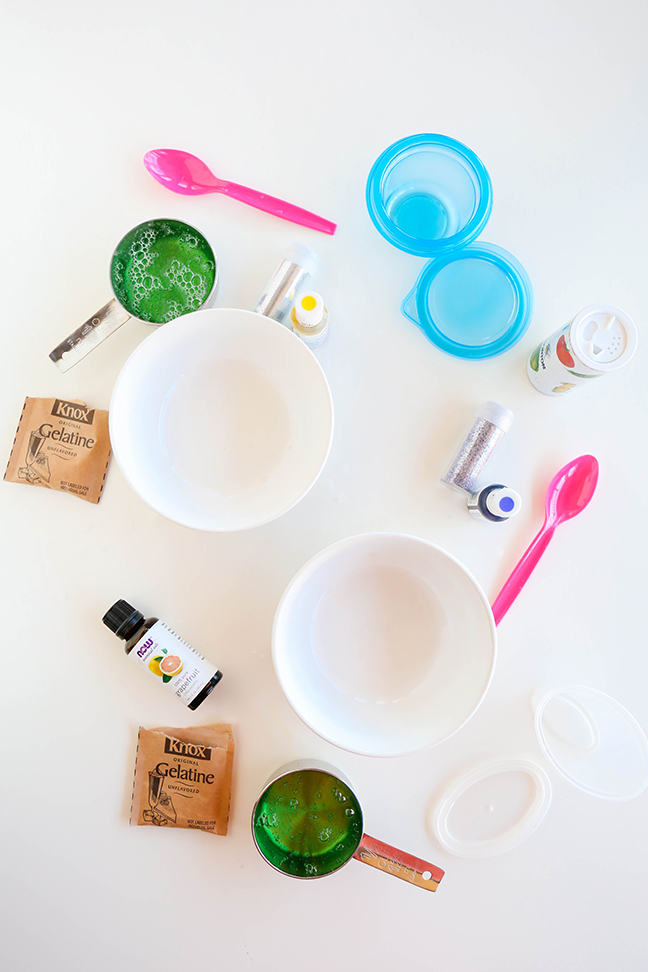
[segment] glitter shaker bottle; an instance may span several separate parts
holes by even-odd
[[[629,315],[614,305],[596,304],[587,307],[576,315],[574,319],[543,342],[530,354],[527,364],[527,374],[534,387],[543,394],[554,396],[570,391],[576,386],[586,384],[592,379],[620,369],[632,358],[637,346],[637,330]]]
[[[513,412],[492,401],[487,401],[479,409],[474,423],[441,482],[456,492],[473,494],[478,478],[499,441],[510,428],[514,418]]]
[[[299,243],[294,243],[288,247],[282,260],[271,277],[253,309],[256,312],[281,322],[292,305],[299,290],[316,271],[319,263],[319,257],[313,250]]]

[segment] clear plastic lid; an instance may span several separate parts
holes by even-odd
[[[492,856],[510,850],[528,838],[544,819],[551,802],[551,785],[546,773],[534,762],[524,759],[500,758],[471,770],[452,782],[441,796],[432,811],[431,825],[435,835],[442,847],[458,856],[474,858]]]
[[[556,687],[545,695],[535,709],[535,729],[541,748],[554,767],[570,782],[585,792],[600,798],[617,801],[629,800],[639,795],[648,786],[648,741],[640,725],[626,709],[612,698],[592,688],[581,686]]]

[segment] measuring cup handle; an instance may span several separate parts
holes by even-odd
[[[91,318],[73,332],[50,353],[49,357],[61,372],[66,372],[129,319],[130,316],[114,297]]]
[[[426,861],[413,856],[367,835],[364,834],[353,858],[426,890],[435,891],[445,872],[440,868]]]

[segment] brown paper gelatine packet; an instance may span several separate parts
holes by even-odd
[[[93,503],[99,502],[111,453],[107,410],[91,409],[82,402],[28,397],[25,401],[4,478],[6,481],[22,483],[67,492]]]
[[[149,730],[140,727],[139,731],[130,820],[130,825],[150,825],[202,830],[214,834],[226,836],[229,812],[234,746],[232,727],[224,723],[186,729],[165,727]]]

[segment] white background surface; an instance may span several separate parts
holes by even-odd
[[[536,970],[641,971],[648,965],[645,901],[647,792],[629,804],[598,801],[573,788],[544,763],[533,732],[530,697],[540,687],[577,681],[611,693],[648,728],[645,562],[646,400],[646,48],[648,17],[643,1],[358,2],[114,2],[106,5],[5,0],[0,46],[2,89],[2,340],[0,454],[8,456],[25,395],[76,398],[106,408],[118,370],[148,329],[132,322],[66,376],[49,363],[48,351],[108,299],[107,269],[113,248],[125,231],[144,219],[166,215],[196,223],[214,244],[222,271],[218,306],[252,307],[287,243],[298,239],[320,252],[318,286],[331,312],[330,338],[318,353],[334,394],[337,428],[330,460],[312,493],[279,521],[240,535],[201,535],[163,520],[134,496],[114,462],[97,508],[66,495],[2,483],[2,763],[3,877],[0,938],[6,972],[217,969],[289,972],[300,968],[444,969],[450,972]],[[372,529],[398,530],[431,539],[461,559],[492,597],[541,523],[545,485],[564,462],[585,451],[598,455],[602,474],[594,502],[581,517],[560,528],[535,575],[501,626],[495,681],[480,711],[460,733],[436,749],[387,762],[349,755],[326,744],[302,724],[283,698],[270,661],[270,626],[281,592],[304,561],[333,540]],[[371,225],[364,203],[365,178],[376,156],[396,138],[424,130],[464,140],[482,158],[494,183],[494,208],[484,238],[513,251],[533,280],[537,310],[527,336],[502,358],[473,363],[445,357],[400,314],[399,305],[423,263],[389,246]],[[448,875],[433,896],[353,862],[336,875],[307,885],[278,876],[257,856],[249,832],[250,807],[267,776],[282,763],[304,755],[326,759],[349,775],[363,804],[367,832],[444,866]],[[137,726],[201,724],[215,719],[234,722],[237,746],[229,836],[127,827]],[[531,757],[547,767],[555,794],[542,828],[516,850],[488,860],[459,860],[440,850],[426,824],[432,801],[451,776],[493,756]],[[530,348],[595,300],[622,305],[640,325],[640,349],[628,369],[558,401],[537,394],[527,382],[523,365]],[[162,618],[218,664],[226,677],[202,709],[192,714],[131,666],[100,617],[119,596]],[[516,423],[490,464],[488,479],[518,488],[526,506],[516,521],[500,526],[473,522],[459,498],[437,484],[482,400],[498,399],[516,413]],[[298,228],[219,196],[189,199],[167,193],[143,170],[141,155],[155,147],[182,147],[204,158],[217,173],[309,208],[340,223],[334,238]]]

